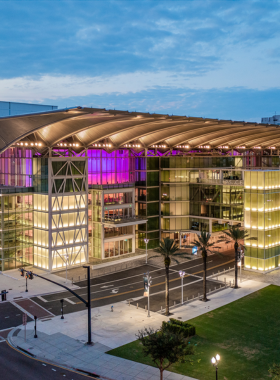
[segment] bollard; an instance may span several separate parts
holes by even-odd
[[[63,304],[64,300],[62,299],[60,300],[61,304],[61,319],[64,319],[63,310],[63,306],[64,308]]]
[[[145,313],[147,310],[147,305],[145,305]]]
[[[219,269],[218,271],[218,275],[220,273]]]
[[[161,314],[163,312],[162,307],[161,305]]]
[[[229,281],[229,285],[231,288],[231,281]]]
[[[174,307],[176,305],[176,301],[174,301]]]
[[[224,283],[226,283],[226,278],[224,278]]]
[[[138,308],[138,302],[137,304],[137,310]]]
[[[35,326],[34,327],[35,333],[34,334],[34,338],[38,338],[36,328],[36,324],[37,316],[34,316]]]
[[[115,311],[113,310],[113,306],[111,306],[111,312]]]
[[[226,272],[225,268],[224,270],[224,274]]]

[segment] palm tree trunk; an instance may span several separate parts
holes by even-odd
[[[165,267],[166,271],[165,286],[166,290],[166,310],[165,315],[169,316],[169,266],[167,266]]]
[[[203,258],[203,272],[204,270],[203,277],[203,301],[207,301],[206,288],[206,280],[207,264],[207,258],[205,255]]]
[[[235,283],[234,288],[237,289],[238,287],[238,265],[237,267],[238,261],[238,244],[237,241],[234,245],[235,249]]]

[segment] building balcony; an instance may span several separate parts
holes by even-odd
[[[239,179],[234,180],[232,179],[223,179],[222,184],[225,185],[231,185],[240,186],[244,186],[244,181]]]
[[[210,179],[200,178],[196,178],[196,180],[192,179],[191,178],[190,183],[197,183],[206,184],[219,185],[223,185],[240,186],[244,186],[244,181],[240,179]]]
[[[109,227],[119,227],[127,225],[134,225],[143,224],[147,222],[147,218],[145,217],[137,216],[134,216],[130,217],[120,217],[104,218],[102,219],[102,223]]]

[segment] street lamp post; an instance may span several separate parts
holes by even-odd
[[[183,271],[179,271],[179,274],[181,278],[181,285],[182,289],[181,294],[181,302],[183,305],[183,281],[185,274],[185,272]]]
[[[148,256],[147,253],[147,247],[149,240],[150,239],[145,238],[144,241],[146,245],[146,265],[147,263]]]
[[[216,369],[216,380],[218,380],[218,366],[220,359],[220,355],[218,354],[217,353],[216,357],[212,357],[211,361],[213,365]]]
[[[146,273],[145,273],[143,278],[144,280],[144,296],[148,296],[148,313],[147,317],[150,317],[150,287],[152,283],[151,276],[149,274],[149,270],[146,275]]]

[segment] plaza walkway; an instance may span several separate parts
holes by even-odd
[[[8,340],[13,346],[21,348],[38,358],[57,363],[63,366],[70,367],[98,374],[101,378],[117,380],[154,380],[159,379],[159,370],[153,367],[108,355],[107,351],[135,340],[135,334],[141,329],[145,327],[159,328],[163,320],[168,321],[167,317],[158,313],[151,313],[151,318],[147,317],[145,310],[130,306],[125,302],[114,304],[114,309],[112,313],[110,305],[92,309],[92,337],[95,344],[91,346],[86,346],[87,336],[87,310],[66,315],[63,321],[59,316],[46,318],[38,321],[37,330],[38,338],[34,339],[34,322],[28,322],[27,327],[27,340],[24,339],[24,327],[20,326],[9,332]],[[173,309],[173,317],[185,320],[193,318],[241,298],[267,286],[266,283],[251,280],[247,280],[241,283],[241,288],[237,290],[229,288],[209,296],[210,302],[206,303],[195,301]],[[190,380],[192,378],[166,371],[163,378],[170,380]]]

